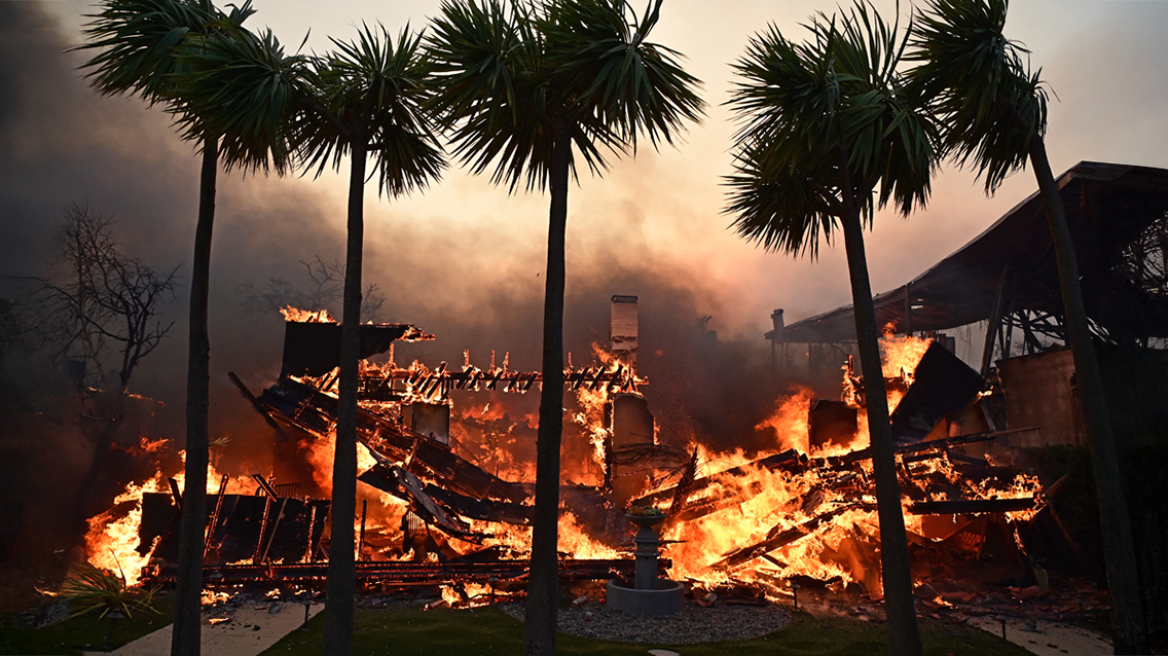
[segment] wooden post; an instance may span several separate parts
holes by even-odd
[[[986,376],[992,363],[995,332],[999,331],[1001,320],[1001,307],[1006,283],[1011,268],[1008,263],[1003,269],[999,279],[991,312],[986,329],[985,344],[983,350],[981,369],[981,375]]]

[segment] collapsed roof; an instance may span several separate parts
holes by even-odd
[[[1165,255],[1168,251],[1168,170],[1145,167],[1080,161],[1057,180],[1077,255],[1088,316],[1114,338],[1168,337],[1168,291],[1165,276]],[[982,234],[907,284],[874,297],[878,326],[891,325],[895,333],[945,330],[1024,310],[1061,318],[1063,311],[1053,246],[1037,191],[999,219]],[[855,340],[853,308],[849,305],[788,325],[777,335],[769,331],[765,337],[780,342],[823,343]]]

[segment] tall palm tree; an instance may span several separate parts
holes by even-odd
[[[889,25],[866,3],[857,2],[851,10],[830,18],[820,13],[806,26],[810,33],[807,43],[794,43],[773,26],[752,38],[743,57],[734,66],[741,79],[728,103],[745,123],[736,135],[736,172],[726,178],[730,191],[727,209],[739,234],[769,250],[817,256],[820,239],[829,244],[839,229],[843,234],[855,310],[856,332],[864,376],[881,539],[881,555],[891,654],[920,655],[921,647],[913,600],[906,533],[902,514],[875,315],[863,241],[863,229],[872,225],[875,210],[890,203],[904,216],[926,201],[935,164],[936,127],[906,92],[898,66],[906,43],[895,24]]]
[[[1038,71],[1031,71],[1023,56],[1029,52],[1003,35],[1009,0],[928,0],[914,27],[910,58],[921,62],[910,74],[922,97],[931,98],[944,126],[944,143],[959,164],[972,164],[984,179],[987,193],[992,193],[1009,173],[1031,163],[1039,188],[1056,256],[1067,334],[1073,357],[1092,458],[1105,550],[1105,565],[1112,601],[1116,653],[1148,653],[1147,631],[1129,513],[1122,486],[1118,455],[1107,414],[1103,385],[1083,302],[1077,260],[1057,186],[1045,150],[1047,99]]]
[[[351,654],[355,587],[354,520],[356,504],[357,448],[356,434],[360,312],[362,297],[363,203],[369,157],[373,157],[379,192],[392,197],[426,187],[445,168],[445,158],[432,127],[431,115],[424,106],[430,95],[426,84],[431,68],[420,45],[421,35],[411,35],[407,26],[395,41],[383,27],[374,30],[365,25],[355,42],[332,41],[338,50],[315,60],[311,79],[315,92],[301,101],[303,111],[296,127],[298,143],[310,167],[316,167],[318,176],[329,165],[338,170],[347,155],[350,167],[338,414],[336,430],[327,593],[329,608],[325,622],[324,654]]]
[[[286,133],[278,124],[285,119],[283,85],[210,87],[218,96],[210,98],[206,87],[197,94],[189,85],[196,84],[198,75],[228,64],[222,61],[206,61],[206,57],[238,39],[257,45],[278,47],[274,40],[249,38],[241,23],[254,12],[247,2],[225,14],[206,0],[104,0],[85,31],[88,41],[80,48],[100,50],[85,66],[95,87],[104,95],[128,94],[168,106],[184,129],[183,138],[200,144],[202,163],[191,280],[189,344],[187,381],[185,489],[181,524],[172,654],[197,655],[200,650],[200,613],[206,508],[206,475],[208,459],[209,360],[208,308],[210,257],[217,171],[221,165],[254,172],[274,167],[278,173],[286,170],[290,150],[283,142]],[[229,94],[249,94],[248,105],[222,102]],[[284,60],[269,52],[269,61]]]
[[[533,540],[524,641],[525,654],[554,654],[558,586],[557,545],[563,389],[563,317],[565,270],[564,255],[569,180],[578,172],[573,147],[595,174],[606,168],[605,151],[618,155],[635,150],[638,134],[646,133],[655,147],[672,141],[684,120],[698,121],[704,105],[692,87],[699,81],[679,67],[674,50],[646,41],[659,20],[661,0],[652,0],[640,18],[624,0],[545,0],[535,3],[494,0],[444,0],[430,42],[437,69],[435,105],[443,111],[457,154],[477,174],[494,164],[492,182],[507,182],[512,192],[523,182],[528,190],[548,190],[550,199],[542,356],[543,375],[537,447],[537,472]]]

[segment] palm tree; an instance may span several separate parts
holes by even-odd
[[[1032,71],[1022,57],[1029,52],[1003,35],[1009,0],[927,0],[926,8],[919,16],[913,30],[911,59],[921,62],[910,74],[921,95],[930,98],[945,127],[943,141],[960,165],[972,163],[985,181],[986,193],[992,193],[1009,173],[1031,163],[1039,188],[1056,256],[1068,338],[1074,361],[1084,418],[1088,432],[1102,526],[1107,577],[1111,593],[1116,653],[1148,653],[1147,633],[1130,520],[1122,486],[1117,452],[1107,414],[1103,386],[1082,297],[1077,260],[1058,189],[1044,147],[1048,101],[1038,71]]]
[[[745,54],[734,66],[741,79],[728,103],[745,123],[736,135],[735,173],[727,177],[731,198],[727,209],[739,234],[771,251],[817,256],[820,239],[830,244],[838,228],[843,234],[851,282],[859,351],[864,376],[881,539],[881,555],[891,654],[920,655],[921,647],[912,593],[906,534],[900,499],[875,316],[863,242],[863,228],[872,224],[875,210],[891,202],[903,216],[926,201],[935,164],[936,127],[906,92],[898,66],[908,37],[898,37],[898,25],[889,26],[868,4],[857,2],[851,10],[830,18],[820,13],[806,26],[811,35],[807,43],[794,43],[773,26],[752,38]]]
[[[196,96],[191,86],[207,66],[223,67],[225,63],[204,60],[224,44],[240,38],[254,45],[278,46],[272,38],[260,40],[246,36],[241,23],[254,12],[246,2],[225,15],[207,0],[105,0],[84,31],[89,41],[80,48],[100,50],[86,65],[95,87],[104,95],[135,94],[151,104],[164,103],[184,128],[183,138],[199,143],[202,156],[198,215],[196,223],[189,316],[190,325],[187,381],[185,489],[181,524],[172,654],[197,655],[200,650],[200,616],[206,506],[206,475],[208,459],[209,356],[208,317],[209,270],[217,170],[221,164],[228,170],[235,166],[253,172],[274,167],[278,173],[286,170],[290,150],[281,142],[286,133],[279,125],[285,118],[283,84],[212,89],[219,95],[211,99],[205,89]],[[248,94],[248,106],[223,100],[230,94]],[[229,113],[212,114],[214,106]],[[199,47],[183,49],[197,39]]]
[[[568,187],[577,170],[574,148],[595,174],[607,167],[603,147],[617,156],[635,150],[639,134],[647,134],[655,148],[663,141],[670,143],[684,120],[698,121],[704,105],[693,89],[698,80],[680,68],[675,51],[646,40],[658,22],[662,0],[652,0],[640,18],[624,0],[546,0],[536,3],[495,0],[444,0],[430,42],[437,70],[435,105],[443,111],[457,154],[477,174],[494,164],[493,183],[506,181],[513,193],[522,181],[527,189],[548,190],[550,202],[542,355],[543,377],[537,447],[537,472],[533,541],[524,642],[525,654],[554,653],[558,579],[556,555],[563,389],[563,317],[565,270],[564,258]]]
[[[327,593],[329,608],[325,625],[324,654],[351,654],[355,589],[354,520],[356,504],[357,444],[356,434],[360,312],[362,297],[363,202],[368,160],[372,155],[380,192],[392,197],[426,187],[446,166],[427,108],[429,63],[420,46],[421,35],[411,35],[407,26],[394,41],[383,27],[376,31],[364,26],[355,42],[332,40],[338,51],[314,60],[313,94],[302,100],[303,112],[296,128],[298,141],[310,167],[316,166],[318,175],[329,165],[338,170],[347,155],[350,166],[338,416],[336,430]]]

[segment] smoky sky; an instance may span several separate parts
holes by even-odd
[[[2,274],[32,275],[52,261],[55,235],[66,205],[77,202],[114,219],[119,239],[128,253],[162,269],[189,262],[197,203],[198,155],[193,144],[182,142],[162,109],[131,98],[101,97],[90,89],[80,66],[91,53],[68,51],[73,45],[37,3],[0,2],[0,208]],[[468,348],[472,363],[486,368],[493,350],[500,365],[506,352],[512,369],[538,370],[542,328],[547,204],[540,194],[508,196],[505,189],[490,190],[499,206],[514,207],[514,212],[483,211],[472,198],[488,187],[485,181],[452,175],[444,184],[466,188],[467,204],[453,215],[406,200],[377,199],[373,184],[368,192],[364,281],[385,298],[378,319],[412,323],[439,337],[435,342],[399,346],[395,356],[403,365],[416,358],[432,367],[442,360],[459,367]],[[646,227],[646,212],[631,201],[594,209],[584,201],[582,213],[603,214],[601,231],[569,223],[565,343],[575,365],[589,364],[593,342],[607,343],[610,296],[629,293],[641,297],[642,371],[651,380],[646,392],[676,435],[717,427],[728,446],[738,434],[746,440],[770,408],[776,385],[768,375],[769,351],[761,334],[715,336],[726,300],[699,261],[686,268],[659,256],[671,246],[658,242]],[[319,257],[326,262],[344,259],[344,200],[305,177],[279,178],[219,173],[212,267],[212,433],[235,438],[238,449],[260,448],[269,435],[226,378],[234,370],[255,392],[276,379],[282,342],[282,320],[274,313],[257,317],[246,311],[241,286],[261,287],[276,278],[302,288],[311,284],[302,263]],[[165,343],[145,360],[130,386],[165,403],[154,429],[181,437],[185,357],[187,268],[182,267],[179,297],[163,309],[176,323]],[[586,180],[570,193],[586,198],[588,188],[608,180]],[[617,171],[614,184],[637,188]],[[0,294],[15,294],[10,278]],[[711,314],[715,317],[699,328],[698,320]]]
[[[754,418],[743,407],[783,386],[762,376],[771,355],[763,338],[772,308],[785,308],[788,324],[851,302],[842,248],[823,245],[818,260],[763,253],[730,233],[717,178],[728,170],[731,125],[721,104],[729,92],[730,67],[749,35],[773,18],[796,39],[802,22],[823,3],[741,3],[742,12],[715,27],[693,19],[708,12],[704,4],[672,2],[657,37],[690,56],[685,65],[704,79],[710,117],[660,154],[645,145],[634,158],[614,159],[602,177],[584,175],[569,193],[565,343],[577,365],[587,361],[592,342],[606,340],[609,296],[632,293],[641,297],[642,355],[651,403],[672,385],[692,408],[670,410],[676,416],[719,417],[745,427]],[[80,2],[0,2],[0,275],[30,274],[52,256],[52,239],[65,206],[76,201],[115,219],[127,252],[163,269],[189,261],[197,201],[198,159],[193,144],[181,142],[163,110],[133,99],[95,95],[78,69],[89,53],[66,52],[79,42]],[[438,336],[437,342],[400,346],[397,360],[461,365],[464,348],[480,367],[508,352],[513,369],[538,369],[544,281],[547,197],[538,193],[513,195],[453,165],[441,181],[411,196],[388,200],[367,189],[364,281],[386,298],[378,319],[413,323]],[[1007,32],[1030,48],[1053,92],[1047,141],[1056,173],[1083,159],[1158,166],[1168,165],[1163,129],[1165,42],[1156,35],[1168,4],[1141,2],[1071,2],[1067,11],[1052,12],[1046,3],[1014,5]],[[344,173],[325,172],[321,177],[220,174],[212,268],[213,423],[220,434],[250,435],[256,425],[225,376],[232,369],[257,390],[276,378],[282,339],[279,316],[257,318],[241,309],[240,285],[264,285],[274,279],[307,286],[302,261],[344,259]],[[1016,174],[989,200],[971,173],[945,166],[935,181],[928,208],[906,220],[882,212],[867,239],[870,272],[876,292],[899,286],[973,238],[1034,189],[1030,172]],[[178,321],[166,343],[144,363],[133,385],[169,403],[172,430],[180,432],[186,330],[185,287],[165,311]],[[252,28],[272,20],[287,44],[299,43],[316,5],[262,3]],[[342,3],[335,20],[312,33],[320,46],[325,36],[344,37],[341,13],[368,9],[363,3]],[[715,340],[694,328],[707,315]],[[11,281],[0,281],[0,295],[11,295]],[[387,21],[405,10],[387,9]]]

